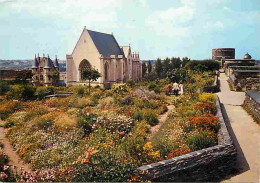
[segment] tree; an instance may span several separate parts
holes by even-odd
[[[28,79],[31,79],[32,77],[32,72],[28,70],[22,70],[18,72],[15,79],[17,83],[21,83],[24,84],[28,83]]]
[[[161,78],[162,76],[163,71],[163,67],[162,62],[160,58],[158,58],[155,62],[155,71],[158,77]]]
[[[96,69],[92,68],[88,70],[84,70],[82,73],[82,79],[84,80],[88,80],[89,84],[89,95],[90,93],[90,88],[91,90],[90,82],[92,81],[96,81],[100,76],[101,78],[101,75]]]
[[[191,60],[187,57],[183,57],[182,59],[182,63],[183,63],[182,67],[186,67],[184,66]]]
[[[142,65],[142,77],[144,77],[147,71],[147,68],[146,63],[143,62]]]
[[[171,63],[170,61],[172,69],[175,69],[180,68],[181,64],[181,61],[179,57],[172,57],[171,59]]]
[[[59,79],[59,72],[57,71],[53,71],[49,73],[49,75],[53,80],[55,86],[56,83]]]
[[[152,65],[150,60],[148,63],[148,73],[151,73],[152,69]]]
[[[170,59],[167,57],[163,62],[163,72],[164,70],[163,74],[164,72],[164,78],[166,76],[167,72],[171,70]]]

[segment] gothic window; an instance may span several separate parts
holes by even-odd
[[[79,71],[81,78],[82,81],[83,79],[82,75],[83,71],[88,70],[92,69],[91,68],[91,65],[88,60],[84,59],[83,59],[79,65]]]
[[[40,75],[40,80],[43,80],[43,75]]]
[[[104,67],[105,71],[105,80],[108,80],[108,73],[109,67],[107,61],[105,64],[105,69]]]

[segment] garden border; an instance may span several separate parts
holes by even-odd
[[[230,136],[222,114],[219,98],[217,97],[216,105],[217,109],[217,113],[216,116],[219,117],[220,124],[220,128],[218,136],[218,145],[197,151],[191,152],[187,154],[147,165],[137,168],[138,173],[142,178],[154,181],[213,181],[218,181],[228,175],[232,174],[236,169],[236,157],[237,153],[234,145],[232,141]]]

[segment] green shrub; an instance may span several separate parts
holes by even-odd
[[[77,90],[77,94],[81,96],[83,96],[85,91],[84,92],[84,88],[80,88]]]
[[[154,90],[157,86],[154,82],[150,82],[152,83],[149,83],[148,88],[150,90]]]
[[[10,89],[9,85],[5,82],[6,81],[0,80],[0,95],[4,95],[6,92],[10,90]]]
[[[143,118],[149,125],[154,126],[159,123],[158,117],[153,110],[144,110],[143,113]]]
[[[81,113],[79,117],[78,118],[78,126],[82,128],[83,128],[84,132],[84,134],[85,136],[90,134],[92,129],[92,125],[96,122],[97,116],[98,115],[92,114],[87,114]]]
[[[200,133],[193,136],[187,138],[186,142],[191,150],[194,151],[200,150],[206,148],[216,145],[217,143],[215,139],[211,137],[207,130],[203,131],[200,132]]]
[[[10,92],[9,90],[7,93],[7,97],[11,99],[24,100],[32,99],[34,96],[35,92],[35,88],[33,86],[29,85],[15,85],[11,86]]]
[[[137,111],[134,111],[131,115],[132,118],[138,121],[141,121],[143,118],[142,112],[139,110],[135,110]]]

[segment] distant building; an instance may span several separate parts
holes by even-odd
[[[260,69],[258,66],[257,68],[256,60],[252,58],[250,54],[246,53],[242,59],[227,59],[223,60],[224,64],[224,69],[226,73],[229,77],[229,80],[232,86],[235,90],[240,90],[244,91],[253,90],[259,91],[260,89]]]
[[[212,49],[212,60],[216,60],[221,61],[223,59],[235,59],[235,48],[214,48],[216,49]]]
[[[122,83],[128,80],[139,81],[142,79],[142,72],[140,60],[138,53],[132,53],[130,45],[120,47],[117,42],[113,34],[109,34],[87,30],[85,26],[81,35],[71,55],[66,55],[67,65],[67,85],[80,84],[86,84],[82,77],[83,70],[87,70],[93,67],[97,69],[101,73],[101,77],[97,81],[92,83],[100,84],[110,87],[114,83]]]
[[[46,86],[55,85],[56,83],[59,79],[59,64],[57,58],[57,56],[53,62],[49,57],[48,55],[46,58],[44,54],[42,58],[40,57],[35,55],[35,58],[32,64],[32,75],[33,73],[32,79],[32,83],[36,86]]]

